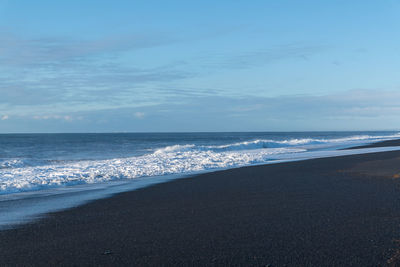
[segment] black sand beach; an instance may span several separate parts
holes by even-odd
[[[17,266],[71,265],[146,266],[173,265],[191,266],[196,265],[217,265],[232,266],[236,265],[283,266],[376,266],[395,265],[400,258],[400,184],[398,179],[400,172],[400,151],[348,156],[241,168],[200,175],[196,177],[177,180],[130,192],[122,193],[110,198],[100,200],[72,209],[51,214],[43,220],[14,229],[0,232],[0,265]],[[399,140],[389,145],[400,145]]]
[[[377,142],[361,146],[358,146],[350,148],[351,149],[368,148],[381,147],[398,146],[399,146],[399,140],[395,139],[397,140],[390,140]]]

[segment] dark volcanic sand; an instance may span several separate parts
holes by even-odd
[[[380,266],[396,262],[400,236],[400,192],[398,180],[394,178],[400,170],[400,151],[311,160],[271,165],[247,167],[205,174],[192,178],[182,179],[130,192],[122,193],[107,199],[98,200],[80,207],[52,214],[47,218],[20,228],[0,232],[0,265],[93,265],[130,265],[151,266],[168,265],[199,265],[322,266]]]
[[[400,146],[400,139],[395,139],[397,140],[392,140],[382,141],[365,145],[353,147],[351,148],[346,148],[349,149],[353,149],[366,148],[383,147],[396,146]]]

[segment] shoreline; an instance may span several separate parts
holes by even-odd
[[[164,183],[172,180],[193,177],[203,174],[245,167],[258,166],[326,158],[330,158],[343,156],[393,151],[400,150],[400,146],[391,146],[395,143],[386,143],[384,141],[382,146],[363,147],[355,151],[356,147],[345,150],[317,151],[300,152],[295,154],[296,157],[291,156],[279,156],[274,160],[246,165],[206,170],[193,173],[183,173],[160,176],[146,177],[113,181],[103,183],[85,184],[75,186],[36,191],[30,191],[14,194],[10,194],[0,195],[0,231],[15,228],[28,223],[33,223],[46,217],[47,214],[75,208],[90,202],[105,198],[109,198],[119,193],[131,191],[150,186],[160,183]]]
[[[395,146],[399,146],[400,142],[400,139],[391,139],[393,140],[388,140],[376,142],[364,145],[351,147],[345,149],[355,149],[368,148],[385,147]]]
[[[383,265],[396,263],[398,244],[395,240],[400,239],[400,183],[395,177],[400,171],[400,151],[393,151],[244,167],[212,172],[175,180],[132,191],[117,194],[109,198],[96,200],[78,207],[49,214],[46,218],[14,229],[0,231],[0,247],[2,254],[0,265],[121,265],[125,264],[150,265],[242,265],[246,264],[280,266],[306,265],[310,266],[337,265]]]

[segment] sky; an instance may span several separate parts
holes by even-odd
[[[0,133],[47,132],[165,132],[210,131],[317,131],[346,130],[396,130],[400,128],[400,0],[333,0],[329,1],[311,0],[235,0],[169,1],[157,0],[130,1],[80,0],[57,1],[47,0],[0,0]]]

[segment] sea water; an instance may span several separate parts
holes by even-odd
[[[0,134],[0,226],[11,225],[42,213],[78,205],[87,201],[119,192],[133,189],[196,173],[259,164],[265,164],[286,161],[397,149],[398,148],[384,148],[355,151],[337,150],[349,147],[375,142],[400,138],[400,132],[277,132],[235,133],[116,133],[80,134]]]

